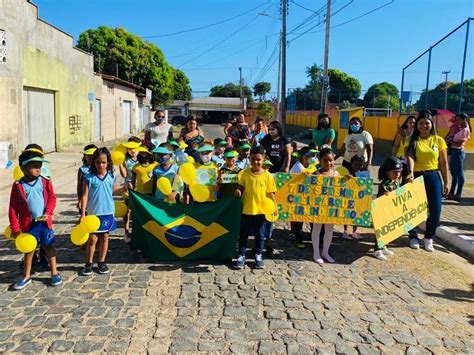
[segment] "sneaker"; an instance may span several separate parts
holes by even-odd
[[[342,239],[351,239],[351,238],[348,232],[347,231],[343,231],[345,232],[342,234]]]
[[[92,266],[92,264],[86,263],[82,271],[82,275],[84,276],[88,276],[92,275],[93,271]]]
[[[363,239],[363,237],[361,236],[359,232],[356,231],[352,233],[352,238],[355,239]]]
[[[63,282],[61,276],[58,274],[54,275],[52,275],[50,285],[53,286],[58,286],[62,284]]]
[[[263,258],[261,254],[256,254],[255,257],[255,268],[258,269],[264,269],[264,263]]]
[[[385,246],[382,250],[383,254],[386,256],[393,256],[394,254],[394,252],[390,250],[386,247]]]
[[[313,256],[314,261],[318,264],[321,265],[325,264],[324,263],[324,261],[321,257],[317,257]]]
[[[246,256],[240,255],[237,260],[235,264],[235,268],[237,269],[241,269],[244,268],[246,260],[245,257]]]
[[[386,256],[384,255],[383,250],[376,250],[373,252],[373,256],[378,259],[381,260],[387,260]]]
[[[295,242],[294,244],[296,248],[302,249],[306,248],[306,245],[302,243]]]
[[[410,240],[410,248],[415,249],[420,249],[419,240],[415,238],[411,239]]]
[[[106,263],[104,262],[99,262],[98,265],[98,270],[99,274],[107,274],[109,273],[109,269]]]
[[[16,290],[20,290],[28,286],[31,282],[31,278],[27,278],[29,279],[22,279],[16,283],[14,284],[13,289]]]
[[[433,252],[434,250],[433,244],[433,240],[431,239],[424,239],[424,246],[425,250],[429,252]]]

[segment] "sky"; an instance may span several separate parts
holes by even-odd
[[[278,76],[278,40],[281,27],[280,0],[141,0],[33,0],[39,8],[40,17],[72,35],[76,40],[82,31],[100,26],[121,27],[157,45],[171,65],[184,71],[190,80],[194,96],[205,96],[212,86],[232,82],[239,83],[239,66],[246,84],[252,87],[256,81],[269,81],[272,86],[272,92],[276,92]],[[400,88],[402,68],[468,18],[474,16],[474,0],[332,0],[329,67],[339,69],[358,79],[365,91],[373,84],[386,81]],[[307,84],[306,68],[314,63],[322,65],[324,56],[325,0],[290,0],[287,20],[288,37],[287,62],[287,89],[301,87]],[[460,81],[460,77],[466,30],[465,26],[432,50],[430,76],[430,88],[444,80],[443,70],[450,70],[449,80]],[[426,55],[406,70],[405,90],[420,91],[425,87],[428,56]],[[474,78],[474,20],[471,27],[465,78]],[[199,30],[192,30],[222,21],[226,22]]]

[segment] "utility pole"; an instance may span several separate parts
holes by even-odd
[[[286,121],[286,49],[287,45],[286,34],[286,24],[288,8],[288,4],[287,0],[281,0],[282,22],[282,29],[281,40],[282,52],[281,57],[282,55],[281,66],[281,121],[283,133],[285,131]]]
[[[242,79],[242,67],[239,67],[240,77],[239,83],[240,85],[240,111],[243,112],[244,110],[243,90]]]
[[[277,95],[277,114],[276,118],[280,123],[282,122],[281,117],[281,71],[282,53],[282,49],[281,32],[280,30],[279,43],[279,55],[278,70],[278,74]]]
[[[442,75],[443,73],[445,76],[445,91],[444,106],[444,110],[447,110],[447,105],[448,87],[448,75],[450,72],[450,70],[446,71],[442,71]]]
[[[328,67],[329,48],[330,28],[330,18],[331,4],[331,0],[327,0],[326,24],[325,41],[324,63],[323,72],[323,81],[321,97],[321,108],[320,113],[325,113],[327,102],[327,95],[329,86]]]

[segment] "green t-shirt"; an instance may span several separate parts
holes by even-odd
[[[327,129],[323,131],[324,130],[319,130],[315,127],[312,131],[313,141],[318,147],[320,149],[325,143],[327,139],[333,141],[335,137],[335,133],[334,129],[330,128]]]

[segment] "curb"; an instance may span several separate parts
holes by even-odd
[[[469,256],[474,258],[474,238],[470,237],[458,232],[454,229],[444,226],[439,226],[436,231],[436,236],[445,242],[454,247],[460,250]],[[426,226],[425,222],[421,223],[418,227],[424,231],[426,230]]]

